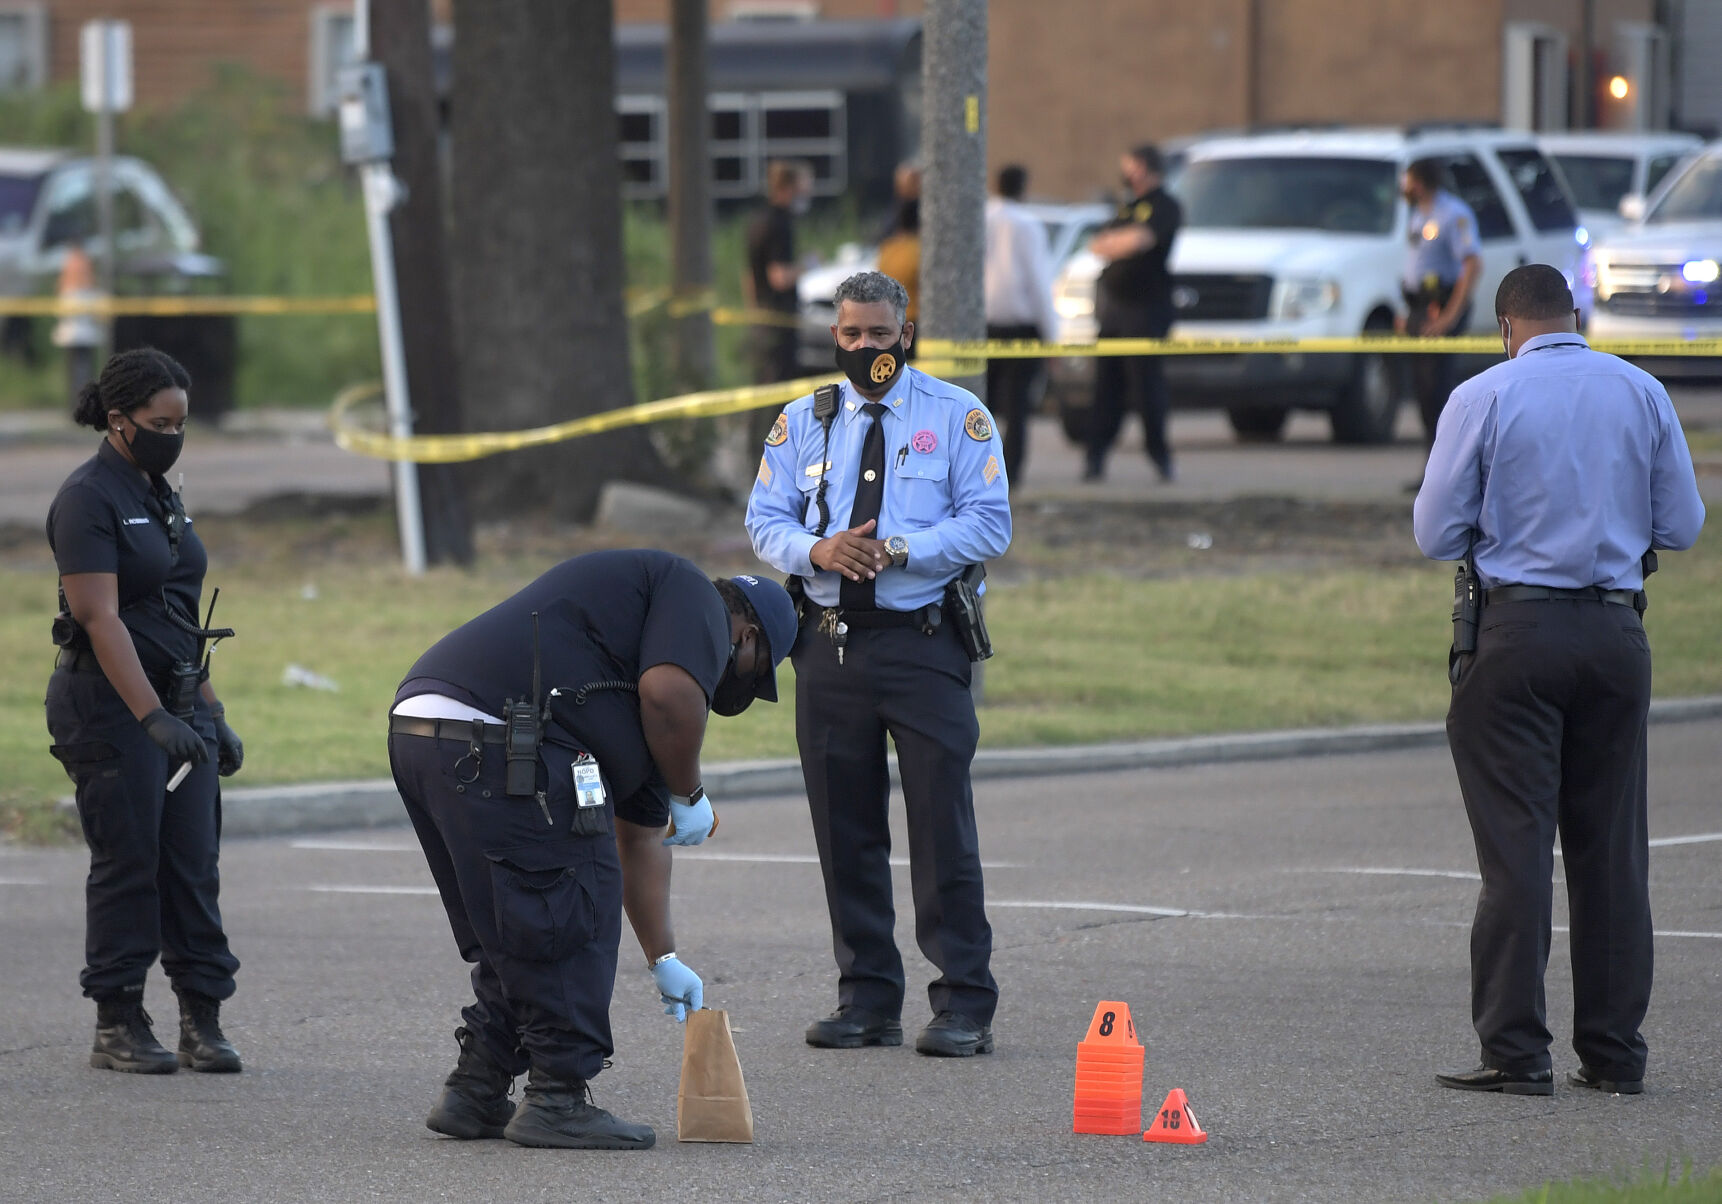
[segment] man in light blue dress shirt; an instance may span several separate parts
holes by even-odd
[[[1646,552],[1691,547],[1705,519],[1688,448],[1667,392],[1654,378],[1614,356],[1593,352],[1579,334],[1570,290],[1558,269],[1537,263],[1510,271],[1496,295],[1496,314],[1509,358],[1456,388],[1441,417],[1414,513],[1416,542],[1432,559],[1457,560],[1473,554],[1483,602],[1473,653],[1457,649],[1447,730],[1483,879],[1471,942],[1473,1021],[1482,1046],[1479,1067],[1436,1076],[1444,1087],[1534,1095],[1554,1093],[1543,983],[1550,942],[1554,842],[1558,830],[1568,888],[1574,992],[1575,1085],[1625,1094],[1641,1092],[1647,1047],[1640,1031],[1652,980],[1652,929],[1648,898],[1645,728],[1651,681],[1651,653],[1641,621]]]
[[[970,393],[905,365],[913,330],[902,285],[879,272],[850,277],[837,289],[836,360],[850,381],[826,396],[828,417],[811,394],[788,405],[769,434],[745,520],[758,556],[804,581],[805,601],[795,650],[797,736],[829,908],[839,975],[838,1011],[808,1028],[807,1043],[828,1049],[900,1044],[905,972],[894,940],[886,735],[895,743],[906,810],[918,945],[940,973],[927,992],[934,1016],[915,1042],[921,1054],[959,1057],[990,1052],[996,998],[970,776],[979,731],[970,687],[971,665],[944,594],[966,567],[1000,556],[1010,544],[1011,522],[1003,449],[990,412]]]

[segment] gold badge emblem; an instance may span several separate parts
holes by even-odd
[[[875,360],[870,371],[870,377],[875,384],[882,384],[889,380],[895,375],[898,366],[894,356],[890,354],[883,354]]]
[[[780,412],[773,426],[769,432],[765,440],[766,445],[774,447],[782,444],[787,440],[788,434],[787,412]]]
[[[968,436],[976,441],[985,442],[991,439],[993,433],[991,423],[985,411],[978,407],[969,411],[965,418],[964,429]]]

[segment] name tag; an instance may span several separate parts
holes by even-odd
[[[151,520],[147,517],[128,517],[123,520],[123,525],[148,525]]]
[[[578,808],[602,807],[606,801],[606,796],[597,762],[588,754],[583,754],[571,764]]]
[[[821,475],[831,467],[831,461],[827,461],[822,464],[815,464],[807,466],[805,470],[805,475],[809,477],[816,477]]]

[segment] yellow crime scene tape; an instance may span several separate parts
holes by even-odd
[[[140,315],[173,316],[266,314],[271,315],[311,315],[375,313],[374,297],[367,295],[310,297],[188,295],[184,296],[36,297],[0,297],[0,316],[127,316]]]
[[[1171,356],[1225,354],[1376,353],[1399,354],[1500,354],[1502,349],[1498,336],[1472,336],[1435,339],[1386,334],[1378,336],[1286,339],[1172,338],[1121,338],[1082,343],[1049,343],[1030,340],[965,341],[929,338],[918,341],[917,346],[929,354],[965,359],[1090,357],[1095,356]],[[1722,357],[1722,339],[1706,339],[1616,339],[1588,340],[1594,350],[1625,356],[1652,357]]]

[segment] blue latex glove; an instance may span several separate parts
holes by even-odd
[[[703,842],[716,824],[712,805],[702,786],[685,800],[671,793],[669,805],[673,833],[662,842],[666,845],[694,846]]]
[[[678,1022],[685,1022],[688,1010],[698,1010],[703,1004],[703,983],[699,976],[682,962],[672,953],[652,968],[653,976],[665,1007],[665,1014],[674,1016]]]

